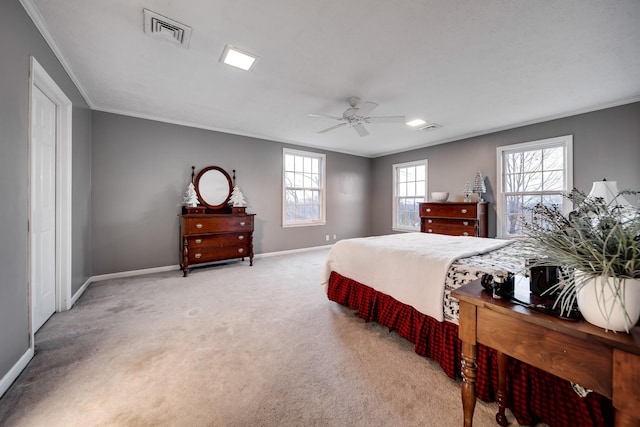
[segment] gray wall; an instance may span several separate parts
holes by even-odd
[[[257,214],[254,237],[254,250],[256,254],[326,245],[325,236],[336,234],[338,239],[368,235],[370,230],[368,200],[370,177],[370,159],[327,151],[327,224],[323,226],[281,228],[282,177],[282,144],[275,142],[93,111],[92,196],[93,275],[172,265],[179,263],[179,219],[180,205],[191,176],[191,165],[196,166],[196,173],[205,166],[218,165],[230,173],[236,169],[237,184],[246,198],[249,212]],[[317,152],[321,150],[297,148]]]
[[[91,112],[78,91],[22,7],[17,0],[2,0],[0,4],[0,271],[0,377],[1,379],[29,348],[28,271],[27,221],[28,217],[28,168],[29,80],[30,55],[34,56],[73,103],[72,194],[73,221],[72,284],[74,293],[91,276],[90,243],[90,192]]]
[[[450,191],[450,200],[460,200],[464,198],[462,191],[467,180],[472,182],[478,169],[484,173],[488,192],[484,197],[489,203],[489,235],[496,236],[495,198],[496,176],[496,147],[506,145],[549,138],[569,134],[573,134],[574,168],[574,187],[587,192],[591,189],[592,182],[604,178],[617,181],[619,189],[629,189],[640,190],[640,102],[527,126],[444,144],[373,159],[372,171],[372,235],[391,234],[392,212],[392,164],[428,158],[429,191]]]

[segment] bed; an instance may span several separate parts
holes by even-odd
[[[398,234],[341,240],[334,245],[327,256],[322,275],[322,283],[330,300],[353,309],[364,321],[374,321],[393,330],[414,344],[415,352],[438,362],[448,377],[460,379],[460,342],[458,338],[458,301],[451,297],[451,291],[487,273],[500,269],[522,273],[527,253],[518,241],[420,233]],[[534,425],[539,422],[561,427],[586,426],[604,426],[612,424],[611,401],[595,393],[585,393],[576,385],[516,360],[509,360],[507,390],[511,400],[508,405],[518,422],[523,425]],[[497,388],[497,360],[495,351],[479,344],[478,349],[479,376],[476,382],[477,397],[485,401],[494,401]]]

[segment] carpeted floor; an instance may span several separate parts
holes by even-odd
[[[366,324],[349,310],[328,300],[318,281],[328,248],[313,251],[258,258],[250,268],[247,261],[194,269],[187,279],[178,271],[93,283],[70,311],[54,315],[36,335],[36,356],[0,401],[0,426],[429,426],[462,426],[460,384],[449,379],[437,364],[415,354],[410,343],[377,324]],[[496,405],[477,402],[474,426],[495,426]]]

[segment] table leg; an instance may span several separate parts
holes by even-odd
[[[477,354],[476,345],[470,344],[463,341],[461,354],[462,358],[461,363],[461,372],[463,380],[462,389],[462,399],[464,415],[464,427],[472,427],[474,408],[475,410],[476,399],[475,384],[477,376]]]
[[[498,378],[498,384],[497,399],[499,411],[496,415],[496,422],[503,427],[507,426],[509,423],[505,415],[505,411],[507,404],[506,384],[507,368],[507,364],[508,356],[497,350]]]
[[[187,277],[188,273],[188,259],[189,261],[188,254],[188,239],[185,237],[183,240],[183,256],[182,263],[183,277]]]
[[[614,427],[640,427],[640,419],[635,418],[618,410],[615,410],[614,417]]]

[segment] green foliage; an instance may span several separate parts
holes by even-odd
[[[582,274],[568,275],[555,288],[560,290],[557,303],[560,303],[563,311],[568,313],[575,301],[576,293],[589,279],[601,276],[615,278],[612,282],[617,284],[615,294],[619,293],[624,279],[640,279],[640,208],[629,206],[622,206],[615,203],[607,204],[603,198],[592,198],[575,188],[571,193],[564,195],[573,203],[575,210],[566,216],[555,206],[546,206],[539,204],[534,207],[532,221],[524,223],[525,243],[538,257],[537,265],[559,266],[575,270]],[[624,190],[619,195],[635,195],[640,193],[636,191]]]
[[[566,196],[577,208],[565,217],[556,205],[550,207],[539,204],[533,208],[533,219],[531,223],[525,223],[524,227],[528,242],[540,255],[545,257],[547,262],[569,267],[579,270],[590,276],[603,276],[623,278],[640,278],[640,209],[632,207],[606,203],[602,198],[590,198],[580,191],[575,189]],[[639,194],[628,190],[620,194]]]

